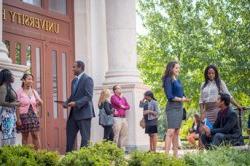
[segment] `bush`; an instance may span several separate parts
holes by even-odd
[[[80,166],[84,165],[85,166],[108,166],[110,165],[109,162],[100,156],[93,153],[86,148],[82,148],[78,151],[74,151],[69,153],[59,162],[59,166]]]
[[[88,147],[82,148],[78,151],[74,151],[70,153],[69,153],[60,161],[59,165],[62,166],[73,166],[71,165],[77,166],[81,166],[83,165],[88,166],[92,165],[97,166],[111,166],[109,165],[122,166],[127,165],[124,152],[114,144],[110,142],[100,142],[102,143],[97,143]]]
[[[93,150],[92,152],[97,154],[110,161],[115,165],[117,166],[121,166],[126,165],[125,154],[123,150],[117,147],[117,145],[111,142],[103,142],[101,143],[97,143],[92,146]]]
[[[0,149],[0,165],[13,166],[38,166],[36,165],[45,166],[49,166],[56,165],[56,164],[58,161],[59,157],[57,153],[53,152],[39,151],[35,151],[32,147],[28,146],[23,146],[17,145],[19,146],[5,146],[1,148]]]
[[[33,153],[33,150],[28,147],[20,146],[5,146],[0,149],[0,165],[14,166],[19,165],[28,165],[32,166],[37,164],[35,158],[35,153]]]
[[[198,166],[202,165],[211,166],[217,165],[228,166],[246,166],[250,165],[249,151],[239,150],[228,147],[219,147],[213,150],[205,151],[198,151],[200,152],[195,154],[193,153],[187,154],[180,158],[175,158],[167,155],[163,153],[153,153],[139,152],[137,151],[126,157],[128,160],[125,159],[125,155],[123,151],[114,144],[109,142],[101,142],[79,150],[67,154],[59,160],[59,156],[56,152],[39,151],[35,151],[32,147],[24,146],[7,146],[0,148],[0,165],[9,166],[83,166],[128,166],[152,166],[150,165],[159,166]]]
[[[179,159],[172,157],[168,156],[164,153],[154,153],[138,152],[139,151],[132,153],[131,158],[129,161],[128,165],[131,166],[153,166],[151,165],[158,166],[184,166],[185,164],[184,160],[183,159]]]
[[[202,153],[192,154],[188,154],[184,156],[184,159],[187,165],[198,166],[202,165],[211,166],[217,165],[230,166],[246,166],[250,165],[249,151],[244,151],[231,148],[227,147],[220,147],[214,150],[205,151]]]
[[[59,157],[58,153],[52,152],[48,152],[44,150],[40,151],[38,151],[37,154],[36,158],[38,165],[45,166],[53,166],[57,165],[58,161],[59,161]]]

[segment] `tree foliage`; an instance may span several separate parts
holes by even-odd
[[[172,60],[178,60],[181,65],[181,73],[180,78],[183,82],[186,96],[192,98],[192,102],[185,106],[190,110],[191,109],[198,111],[198,102],[201,84],[204,80],[203,74],[205,67],[211,64],[215,64],[219,69],[220,75],[227,85],[230,91],[236,99],[244,105],[250,104],[249,98],[250,94],[250,6],[250,2],[246,0],[151,0],[139,0],[137,9],[147,33],[143,35],[138,35],[138,52],[139,58],[138,65],[144,82],[150,86],[155,93],[162,107],[167,103],[163,92],[161,79],[167,63]]]

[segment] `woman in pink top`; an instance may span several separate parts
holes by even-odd
[[[28,142],[28,137],[30,132],[32,137],[32,142],[34,145],[35,149],[39,149],[40,147],[40,142],[39,138],[38,133],[40,126],[38,114],[38,106],[41,106],[42,102],[42,101],[36,90],[32,88],[33,80],[33,76],[30,74],[24,74],[21,80],[23,81],[22,86],[17,93],[19,103],[20,101],[20,106],[17,112],[17,131],[22,133],[22,144],[26,145]]]

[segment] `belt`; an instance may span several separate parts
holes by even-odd
[[[120,118],[127,118],[124,116],[115,116],[113,117]]]

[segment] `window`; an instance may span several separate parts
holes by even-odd
[[[36,59],[35,57],[36,61],[35,63],[36,65],[36,70],[35,68],[36,72],[36,79],[35,77],[36,83],[36,88],[39,94],[41,95],[41,48],[37,47],[35,50],[36,54],[35,55]]]
[[[52,50],[51,54],[52,56],[52,70],[53,76],[52,74],[53,78],[52,76],[53,82],[53,101],[58,100],[58,89],[57,78],[58,80],[57,75],[57,52],[56,50]],[[53,102],[53,114],[55,119],[58,118],[58,108],[57,103]]]
[[[62,54],[62,89],[63,97],[63,101],[66,101],[67,99],[67,59],[66,54],[64,51]],[[64,119],[67,119],[67,109],[64,109],[63,114],[64,112],[63,116],[64,114]]]
[[[26,49],[26,64],[30,69],[31,67],[31,45],[29,45]]]
[[[36,6],[41,7],[41,0],[22,0],[22,2],[30,4]]]
[[[67,6],[66,4],[66,0],[49,0],[49,10],[55,12],[66,15],[66,10]]]
[[[18,43],[17,41],[16,46],[16,53],[15,58],[16,64],[21,64],[21,43]]]
[[[35,64],[35,70],[34,68],[36,75],[35,73],[36,88],[39,95],[41,96],[41,49],[40,47],[36,47],[35,52],[35,57],[36,63],[35,61],[36,66]],[[43,114],[41,107],[38,107],[40,113],[40,117],[42,117],[42,112]]]

